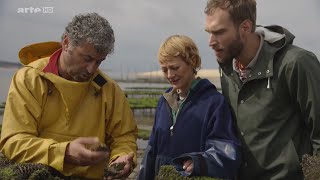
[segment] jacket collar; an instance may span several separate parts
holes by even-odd
[[[168,91],[170,92],[165,92],[163,95],[166,100],[171,108],[172,109],[176,111],[179,107],[178,100],[178,95],[175,88],[172,88]],[[201,80],[200,76],[199,78],[198,76],[197,78],[193,80],[187,96],[186,98],[187,100],[190,94],[190,92],[196,91],[195,90],[197,85]]]
[[[256,79],[258,79],[269,78],[273,76],[273,59],[275,54],[278,49],[269,45],[266,41],[264,41],[260,53],[259,53],[257,61],[255,65],[252,69],[251,73],[248,77],[244,82],[250,81]]]
[[[259,54],[258,59],[255,65],[252,69],[251,74],[244,82],[247,82],[252,80],[257,79],[269,78],[273,76],[273,66],[275,54],[280,50],[293,42],[294,38],[294,35],[284,28],[276,25],[271,26],[261,27],[258,29],[264,36],[264,40],[263,45]],[[242,84],[237,73],[233,69],[232,61],[228,64],[219,64],[222,70],[226,75],[230,77],[239,84]]]
[[[243,83],[253,80],[258,79],[269,78],[273,76],[273,59],[274,55],[278,49],[274,47],[269,45],[268,42],[264,41],[256,62],[249,76],[245,79]],[[239,85],[243,84],[242,83],[239,78],[239,76],[237,72],[233,69],[233,65],[231,60],[230,64],[221,65],[220,63],[220,66],[224,73],[226,75],[232,79]]]

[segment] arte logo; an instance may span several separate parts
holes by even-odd
[[[23,8],[19,8],[17,9],[17,13],[42,13],[46,14],[49,13],[53,13],[54,11],[54,7],[27,7]]]

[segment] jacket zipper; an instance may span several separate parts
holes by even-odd
[[[172,110],[171,109],[172,117],[172,126],[170,126],[170,136],[173,136],[173,132],[175,124],[176,124],[178,115],[179,115],[181,110],[182,110],[183,107],[185,102],[187,99],[189,95],[189,92],[187,96],[184,100],[183,100],[179,106],[177,111],[176,113]]]

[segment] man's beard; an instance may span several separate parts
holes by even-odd
[[[240,54],[243,49],[244,45],[240,38],[240,36],[241,35],[237,34],[237,38],[232,41],[229,46],[225,48],[226,50],[226,55],[225,57],[221,59],[217,58],[217,60],[219,63],[220,64],[231,64],[234,58],[237,58]]]

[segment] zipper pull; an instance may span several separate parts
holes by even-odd
[[[268,78],[267,89],[270,89],[271,88],[270,83],[270,77]]]
[[[170,128],[170,136],[173,136],[173,124]]]

